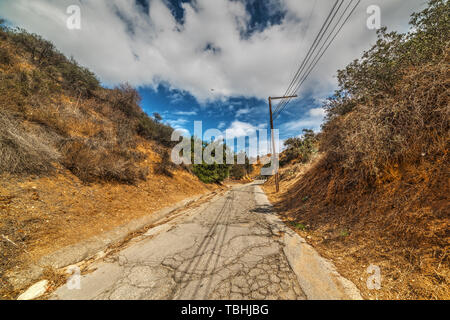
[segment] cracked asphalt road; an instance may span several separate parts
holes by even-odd
[[[257,200],[263,192],[257,184],[234,187],[223,195],[217,195],[210,201],[192,209],[187,209],[171,221],[151,229],[146,233],[135,239],[123,249],[94,264],[89,268],[95,270],[81,277],[81,289],[69,289],[66,285],[53,292],[52,299],[225,299],[247,299],[251,300],[276,299],[294,300],[306,298],[284,253],[279,229],[266,217],[272,213],[268,205],[260,205]]]

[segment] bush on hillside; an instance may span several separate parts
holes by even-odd
[[[100,83],[93,73],[87,69],[78,65],[78,64],[73,58],[67,59],[63,54],[59,52],[51,42],[44,39],[39,35],[28,33],[26,30],[18,28],[13,30],[3,27],[2,34],[14,44],[21,55],[27,57],[30,63],[37,67],[42,73],[43,78],[50,77],[54,82],[58,82],[60,78],[62,87],[76,97],[81,94],[84,96],[91,96],[95,90],[100,87]]]
[[[0,47],[0,64],[3,65],[7,66],[8,65],[12,62],[12,58],[10,54],[6,48]]]
[[[203,182],[208,184],[213,183],[220,183],[224,180],[229,176],[229,168],[227,165],[214,163],[215,164],[208,165],[210,164],[193,165],[192,172]]]
[[[310,160],[313,153],[317,151],[317,144],[318,138],[314,131],[305,129],[302,137],[288,138],[284,143],[286,150],[282,152],[280,159],[280,165],[283,166],[293,161],[298,161],[302,163],[306,163]]]
[[[244,165],[240,165],[236,164],[232,166],[230,170],[230,176],[232,179],[239,180],[243,179],[247,174],[247,172]]]
[[[167,125],[157,122],[149,117],[146,113],[142,113],[138,118],[137,133],[144,138],[147,139],[156,141],[167,147],[171,147],[174,146],[174,142],[171,141],[172,134],[174,130],[173,128]]]
[[[377,44],[364,54],[362,59],[354,61],[344,70],[339,71],[338,76],[340,89],[328,101],[325,107],[327,111],[327,120],[323,127],[321,147],[327,154],[329,163],[336,164],[352,172],[357,172],[356,179],[374,182],[389,167],[426,160],[432,161],[437,157],[446,156],[449,145],[448,91],[450,83],[448,74],[449,66],[449,2],[441,0],[433,0],[427,9],[413,16],[411,21],[413,29],[409,34],[386,33],[386,29],[380,30]]]
[[[92,96],[94,91],[100,87],[99,81],[93,73],[86,68],[79,66],[77,62],[73,59],[69,60],[71,61],[66,61],[55,68],[57,69],[53,71],[56,73],[60,72],[62,76],[63,80],[63,88],[72,93],[72,95],[79,97],[79,96],[88,97]]]
[[[173,130],[170,126],[160,123],[160,119],[153,119],[144,113],[139,104],[141,99],[137,91],[128,84],[121,85],[112,90],[101,88],[98,79],[87,69],[82,67],[73,59],[68,59],[56,49],[52,43],[22,29],[11,29],[4,26],[0,20],[0,63],[5,71],[0,73],[0,107],[5,116],[2,120],[1,139],[0,172],[18,174],[48,174],[57,161],[85,182],[106,181],[133,184],[146,179],[148,169],[139,166],[146,156],[136,150],[141,138],[154,141],[161,145],[168,147],[172,146],[171,137]],[[168,174],[171,167],[167,165],[167,159],[163,156],[160,171]],[[28,133],[19,125],[26,122],[35,133]],[[17,64],[24,59],[27,63]]]
[[[47,145],[32,133],[26,132],[19,122],[2,112],[0,112],[0,148],[1,152],[0,161],[0,174],[7,173],[22,175],[32,174],[34,175],[47,174],[54,170],[53,164],[59,157],[58,152],[48,145]]]
[[[229,150],[226,145],[219,141],[209,142],[201,141],[195,137],[191,137],[191,159],[192,163],[195,163],[194,150],[195,152],[195,143],[202,143],[202,153],[204,156],[206,147],[211,147],[215,145],[223,149],[223,155],[222,164],[215,163],[209,164],[203,161],[202,164],[196,164],[192,165],[192,171],[202,182],[207,183],[220,183],[229,177],[230,165],[226,164],[226,160],[227,154]],[[213,148],[211,154],[212,157],[215,157],[215,148]]]
[[[252,173],[254,169],[254,167],[250,164],[250,160],[245,153],[246,152],[242,152],[238,155],[234,155],[234,163],[230,168],[230,172],[229,174],[232,179],[239,180],[243,179],[246,176]],[[238,164],[238,158],[240,158],[241,157],[245,157],[245,164]]]
[[[60,148],[62,155],[62,164],[83,182],[88,183],[99,181],[106,181],[132,184],[146,180],[148,173],[148,168],[139,167],[136,155],[130,153],[125,150],[116,148],[113,146],[104,146],[101,141],[91,139],[86,141],[80,140],[70,140],[63,142]]]
[[[168,176],[169,177],[173,177],[173,175],[170,171],[175,168],[175,166],[171,159],[169,152],[166,150],[161,150],[161,158],[160,162],[158,162],[155,168],[155,173],[162,175]]]
[[[130,118],[134,118],[140,116],[142,112],[142,110],[139,105],[141,98],[138,92],[132,87],[128,83],[124,83],[114,89],[110,92],[109,97],[113,108],[122,112],[126,117]]]

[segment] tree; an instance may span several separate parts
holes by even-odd
[[[162,121],[163,119],[161,115],[159,113],[155,112],[154,114],[153,112],[153,116],[156,122],[158,123]]]
[[[230,165],[226,165],[226,155],[228,151],[226,144],[220,144],[224,151],[223,154],[223,159],[222,164],[215,163],[211,164],[208,164],[204,162],[201,164],[194,164],[192,168],[192,172],[204,183],[220,183],[224,180],[229,176],[230,169]],[[192,160],[194,160],[194,144],[197,138],[192,137]],[[211,144],[204,141],[202,143],[202,152]],[[215,152],[214,150],[210,156],[215,156]],[[216,141],[212,143],[217,143]]]
[[[340,167],[357,172],[354,176],[374,184],[386,171],[387,166],[395,167],[400,164],[425,161],[426,156],[445,154],[445,144],[436,142],[448,136],[448,90],[447,83],[448,57],[450,38],[450,2],[446,0],[430,0],[426,9],[412,15],[410,32],[403,34],[388,32],[386,28],[379,30],[377,42],[361,58],[354,61],[343,70],[338,71],[339,90],[328,101],[325,106],[327,116],[322,128],[320,147],[326,153],[328,163],[339,163]]]
[[[232,166],[230,172],[230,177],[236,180],[239,180],[244,178],[247,173],[245,167],[246,166],[236,164]]]
[[[305,163],[309,161],[313,153],[317,151],[317,136],[313,131],[308,129],[304,129],[302,137],[296,137],[287,139],[284,144],[287,148],[283,153],[280,161],[280,165],[285,165],[293,160],[297,160],[303,163]]]
[[[243,178],[247,175],[251,173],[254,169],[251,163],[250,164],[250,160],[247,156],[244,151],[241,151],[238,155],[234,155],[234,160],[235,164],[231,166],[230,175],[233,179],[239,180]],[[243,156],[245,159],[245,163],[238,164],[238,159],[242,158]]]

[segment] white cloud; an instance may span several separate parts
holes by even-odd
[[[14,23],[53,41],[62,52],[69,56],[73,55],[81,64],[87,66],[100,76],[104,83],[112,85],[127,81],[136,86],[156,86],[162,82],[168,84],[170,88],[188,92],[202,102],[223,99],[232,96],[254,97],[265,99],[270,95],[283,94],[295,71],[330,9],[333,1],[318,1],[310,20],[308,20],[314,2],[309,0],[271,0],[271,5],[286,9],[288,13],[280,25],[273,25],[246,38],[240,37],[250,18],[242,1],[218,0],[197,0],[193,4],[183,3],[184,13],[184,25],[178,24],[163,0],[150,0],[150,15],[143,13],[134,1],[112,0],[94,0],[90,1],[72,0],[1,0],[0,5],[1,15]],[[301,92],[312,91],[317,96],[322,97],[330,92],[336,86],[335,71],[361,55],[362,51],[375,41],[375,32],[366,28],[366,9],[373,1],[363,0],[360,6],[322,60]],[[404,30],[411,12],[424,5],[424,0],[378,0],[382,13],[382,24]],[[66,29],[66,7],[77,3],[81,8],[82,29],[78,31]],[[219,51],[204,50],[208,44],[213,45]]]
[[[235,117],[237,118],[243,115],[246,115],[250,113],[251,111],[251,109],[249,108],[242,108],[244,109],[240,109],[236,112]]]
[[[167,123],[172,127],[176,129],[182,128],[182,126],[189,122],[188,121],[188,120],[179,118],[181,119],[171,120],[166,120],[166,124]]]
[[[183,101],[184,97],[183,94],[176,92],[170,95],[170,103],[172,104],[176,104],[182,101]]]
[[[307,116],[298,120],[290,121],[282,125],[282,130],[291,133],[296,133],[301,134],[302,129],[309,129],[319,131],[320,127],[323,122],[325,115],[325,110],[322,108],[313,108],[308,111]]]
[[[323,118],[325,115],[325,110],[322,108],[313,108],[308,111],[309,116],[313,118]]]
[[[236,146],[236,152],[245,151],[249,157],[255,157],[259,154],[260,155],[264,155],[268,153],[270,140],[269,134],[265,124],[257,126],[255,126],[250,123],[238,121],[234,121],[229,128],[225,130],[225,134],[227,139],[231,139],[238,138]],[[250,145],[246,145],[243,140],[238,139],[248,137],[247,141]],[[266,134],[266,138],[264,141],[261,134]],[[277,147],[278,146],[279,142],[276,142]]]
[[[251,124],[246,122],[236,121],[234,121],[231,125],[226,131],[227,137],[230,138],[236,138],[250,136],[255,134],[258,129],[258,128]]]
[[[176,128],[175,131],[179,132],[182,136],[189,137],[191,137],[191,135],[190,131],[184,128]]]
[[[192,116],[197,115],[197,112],[195,111],[178,111],[174,113],[175,115],[188,116]]]
[[[226,123],[222,121],[222,123],[221,121],[218,125],[218,129],[220,129],[220,130],[224,128],[225,128],[226,124]]]

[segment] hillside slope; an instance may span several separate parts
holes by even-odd
[[[338,72],[339,90],[326,104],[327,118],[319,138],[322,155],[308,166],[296,165],[282,169],[281,193],[275,195],[272,178],[266,186],[272,201],[282,215],[320,251],[335,262],[342,274],[354,281],[367,298],[404,299],[450,299],[450,264],[448,255],[450,246],[449,151],[450,138],[449,79],[450,62],[449,53],[450,10],[448,1],[432,0],[426,10],[413,15],[411,22],[413,31],[407,34],[388,33],[380,29],[378,43],[360,59],[353,62],[345,69]],[[367,269],[371,264],[380,267],[382,279],[381,290],[369,290],[365,282],[369,276]]]
[[[204,184],[185,169],[173,166],[168,156],[171,145],[170,138],[173,129],[147,116],[139,106],[139,94],[127,84],[111,90],[103,88],[93,74],[57,51],[50,42],[21,30],[10,30],[1,26],[0,31],[0,275],[0,298],[13,298],[16,290],[8,280],[9,273],[27,267],[44,255],[63,247],[122,225],[132,220],[189,197],[207,192],[215,188]]]
[[[412,172],[398,180],[388,183],[373,190],[355,189],[344,192],[336,191],[343,183],[337,178],[333,177],[324,162],[324,154],[315,157],[312,163],[289,165],[281,169],[280,193],[275,193],[275,179],[271,178],[263,187],[270,200],[285,222],[301,235],[324,256],[334,261],[340,273],[356,284],[365,298],[370,299],[450,299],[450,265],[448,259],[449,240],[448,195],[448,181],[439,180],[434,183],[425,182],[417,183],[417,175]],[[366,269],[372,264],[380,267],[382,279],[381,290],[369,290],[366,281],[370,275]]]

